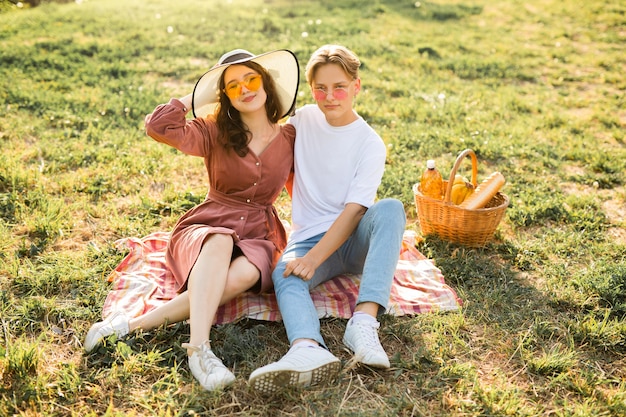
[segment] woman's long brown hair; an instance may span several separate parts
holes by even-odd
[[[240,156],[245,156],[248,152],[248,144],[252,137],[252,135],[248,128],[242,121],[239,111],[233,107],[229,98],[223,91],[225,87],[224,78],[225,70],[219,80],[219,100],[217,108],[216,106],[215,118],[220,134],[219,140],[225,148],[232,149]],[[260,74],[262,78],[262,85],[267,97],[265,104],[265,108],[268,119],[271,123],[277,123],[280,119],[283,113],[274,80],[265,68],[255,62],[248,61],[237,65],[243,65],[252,69]]]

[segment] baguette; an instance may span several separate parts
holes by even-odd
[[[485,207],[492,198],[502,187],[506,182],[504,177],[501,173],[496,171],[490,175],[480,184],[476,188],[473,193],[468,196],[459,206],[459,207],[472,210]]]

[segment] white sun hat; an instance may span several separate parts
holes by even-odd
[[[275,83],[281,106],[282,113],[281,118],[287,116],[292,110],[295,104],[299,81],[299,68],[297,59],[294,53],[286,49],[277,50],[258,55],[253,54],[243,49],[236,49],[222,55],[216,65],[200,77],[195,86],[192,97],[192,109],[194,117],[205,117],[213,113],[218,102],[219,92],[219,81],[222,74],[230,65],[251,61],[258,63],[265,68],[272,77]]]

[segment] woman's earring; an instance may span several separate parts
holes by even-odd
[[[232,117],[230,113],[230,108],[227,109],[227,114],[229,118],[231,121],[235,121]]]

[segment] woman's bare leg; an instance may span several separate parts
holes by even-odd
[[[148,331],[167,323],[175,323],[189,319],[189,300],[188,293],[186,290],[167,302],[140,316],[133,318],[129,321],[129,331],[132,332],[138,329]]]
[[[134,318],[129,321],[129,330],[130,332],[140,329],[148,331],[167,323],[174,323],[189,319],[190,306],[189,301],[189,290],[179,294],[171,300],[165,303],[143,315]],[[230,264],[226,284],[219,305],[223,305],[254,286],[260,277],[258,269],[243,256],[239,256]]]
[[[225,304],[244,292],[252,288],[257,283],[260,278],[260,273],[256,266],[249,261],[245,256],[239,256],[231,263],[226,284],[220,305]]]
[[[190,273],[188,281],[190,336],[190,344],[198,346],[209,339],[210,328],[225,289],[233,248],[232,236],[216,234],[209,237],[204,243],[197,260]]]

